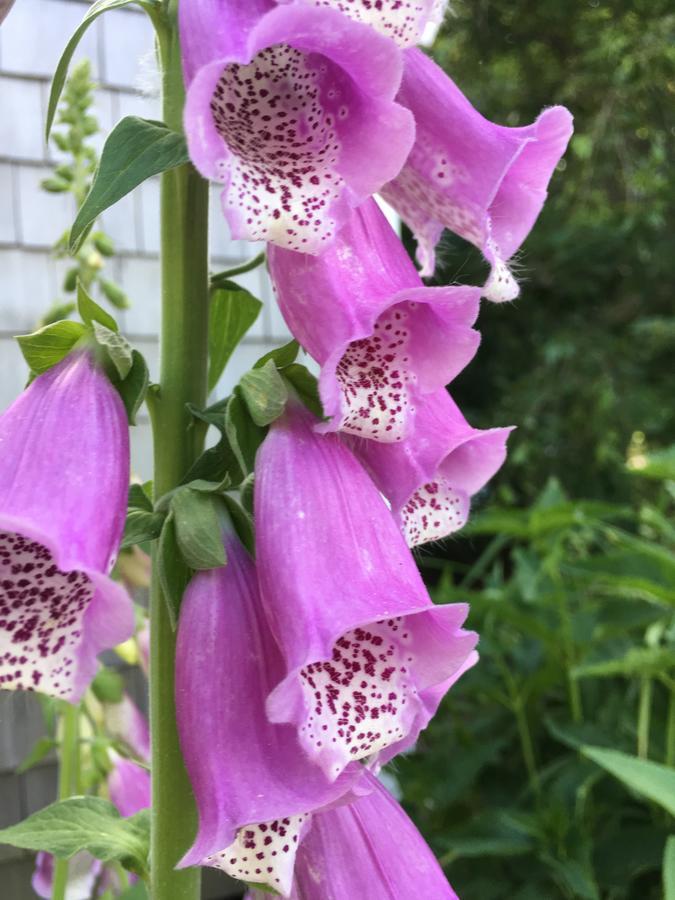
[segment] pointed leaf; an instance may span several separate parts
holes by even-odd
[[[77,282],[77,306],[79,314],[86,325],[93,326],[93,322],[97,322],[113,332],[118,332],[119,330],[117,323],[114,318],[99,306],[91,297],[82,283],[79,279]]]
[[[666,843],[663,860],[663,873],[664,895],[664,900],[675,900],[675,836],[670,836]]]
[[[583,754],[622,782],[630,789],[663,807],[672,815],[675,815],[675,770],[663,765],[629,755],[615,750],[589,746],[584,746],[580,749]]]
[[[294,363],[284,368],[282,374],[283,378],[288,381],[297,394],[302,403],[316,416],[321,419],[325,419],[323,408],[319,394],[317,379],[309,371],[306,367],[300,364]]]
[[[24,773],[32,768],[46,757],[51,750],[57,746],[57,741],[48,737],[40,737],[33,746],[28,754],[22,761],[16,769],[16,773],[20,774]]]
[[[135,349],[131,349],[131,366],[125,378],[120,378],[118,372],[112,380],[120,396],[125,407],[130,425],[135,425],[138,412],[146,397],[149,385],[149,373],[146,361],[141,353]]]
[[[109,135],[103,148],[100,161],[90,191],[78,213],[70,234],[70,251],[77,252],[89,227],[103,211],[113,205],[148,178],[188,162],[189,158],[184,136],[170,129],[162,123],[131,116],[121,120]]]
[[[183,594],[190,578],[190,573],[184,561],[177,542],[173,512],[170,512],[166,518],[160,535],[157,553],[159,580],[172,627],[176,629]]]
[[[288,397],[288,391],[273,359],[269,359],[263,367],[250,370],[241,378],[239,387],[255,425],[263,427],[270,424],[282,414]]]
[[[295,361],[300,348],[297,340],[291,340],[290,342],[263,355],[254,365],[254,369],[262,368],[272,359],[278,368],[281,369],[289,365]]]
[[[78,322],[63,320],[47,326],[31,334],[18,336],[17,340],[23,355],[31,371],[37,374],[41,374],[58,363],[72,350],[74,346],[86,333],[85,326]]]
[[[127,549],[136,545],[156,540],[161,534],[165,516],[160,512],[150,512],[136,508],[130,508],[128,511],[121,545],[121,549]]]
[[[133,351],[127,340],[117,332],[112,330],[94,320],[92,326],[95,338],[98,344],[105,349],[119,376],[123,382],[129,374],[133,365]]]
[[[235,455],[244,477],[253,472],[255,464],[255,458],[257,450],[264,438],[265,434],[253,421],[246,405],[237,388],[228,402],[225,414],[225,433],[232,451]]]
[[[128,501],[128,506],[151,512],[153,511],[153,506],[151,498],[146,491],[144,485],[134,483],[129,486]]]
[[[246,290],[235,285],[215,289],[211,294],[209,320],[209,359],[208,388],[210,392],[217,384],[233,351],[257,318],[263,303]]]
[[[85,850],[104,862],[118,861],[139,874],[146,875],[149,843],[149,811],[144,811],[129,818],[122,818],[117,810],[110,801],[94,797],[76,797],[55,803],[36,813],[16,825],[0,830],[0,842],[19,848],[35,851],[46,851],[61,859],[68,859],[78,852]]]
[[[227,561],[218,518],[218,498],[209,493],[185,487],[178,490],[173,496],[171,502],[177,543],[185,561],[193,570],[205,570],[225,565]]]

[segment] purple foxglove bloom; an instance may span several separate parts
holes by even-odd
[[[125,693],[120,703],[105,703],[103,711],[106,733],[112,738],[126,744],[131,751],[140,759],[146,762],[150,762],[150,735],[148,721],[130,697]]]
[[[448,0],[371,0],[301,0],[309,5],[334,8],[356,20],[369,25],[381,33],[391,38],[401,47],[414,46],[420,39],[427,23],[432,22],[438,23],[442,18]],[[280,3],[287,3],[291,0],[276,0]]]
[[[370,900],[407,900],[416,896],[428,900],[457,900],[457,896],[448,883],[442,870],[429,847],[403,809],[376,778],[368,776],[372,791],[351,803],[316,814],[303,840],[296,860],[294,888],[290,896],[291,900],[352,900],[366,897]],[[247,900],[266,900],[267,895],[254,890],[247,895]]]
[[[415,412],[421,396],[444,386],[462,370],[475,354],[480,338],[472,327],[478,312],[481,289],[470,287],[425,287],[401,243],[374,200],[369,200],[355,211],[332,245],[321,255],[315,257],[270,246],[268,258],[280,308],[294,337],[321,365],[319,387],[324,409],[331,421],[319,427],[320,431],[339,431],[383,442],[401,442],[412,430]]]
[[[35,380],[0,418],[0,689],[31,690],[77,702],[97,670],[96,654],[127,639],[133,632],[134,622],[131,602],[123,588],[108,577],[118,549],[125,520],[129,470],[128,422],[120,397],[87,353],[74,353]]]
[[[488,299],[498,302],[515,299],[519,287],[505,263],[519,248],[532,227],[545,201],[548,182],[572,134],[572,116],[563,106],[547,108],[532,125],[515,128],[499,126],[483,118],[440,67],[418,49],[405,50],[405,67],[402,85],[397,100],[414,113],[416,124],[415,145],[399,175],[382,190],[382,196],[394,207],[413,230],[419,243],[418,256],[423,275],[433,275],[435,261],[434,250],[444,228],[448,228],[480,248],[493,269],[483,292]]]
[[[357,765],[336,782],[331,782],[303,754],[294,729],[288,725],[272,725],[265,715],[265,698],[284,673],[282,658],[267,625],[259,596],[254,564],[227,524],[223,525],[228,562],[225,567],[196,573],[185,593],[181,610],[177,641],[176,698],[178,730],[185,762],[196,798],[199,815],[199,829],[195,842],[180,864],[218,867],[232,876],[252,883],[265,884],[285,894],[290,890],[295,852],[312,811],[340,799],[364,774]]]
[[[330,778],[337,778],[353,759],[384,762],[412,744],[434,714],[444,692],[473,654],[478,636],[460,629],[468,611],[465,604],[433,606],[408,548],[377,487],[337,435],[317,435],[314,418],[295,403],[273,425],[257,455],[255,494],[257,567],[262,599],[273,631],[284,656],[285,676],[268,697],[268,715],[273,722],[295,724],[302,747]]]
[[[86,852],[76,853],[69,861],[68,868],[68,880],[65,895],[65,900],[91,900],[92,894],[95,888],[103,867],[101,862]],[[51,854],[40,851],[36,857],[36,863],[31,882],[32,888],[38,897],[48,900],[52,897],[54,868],[54,858]],[[98,897],[105,889],[100,885],[94,896]]]
[[[108,788],[111,802],[115,805],[123,817],[129,817],[142,810],[150,807],[151,793],[150,772],[145,768],[130,760],[124,758],[112,751],[113,768],[108,777]]]
[[[205,177],[223,183],[222,207],[234,238],[267,241],[308,253],[317,253],[328,245],[351,209],[398,175],[415,138],[413,115],[393,101],[401,79],[402,57],[394,42],[332,8],[318,8],[299,3],[279,6],[272,0],[181,0],[179,11],[184,70],[188,87],[185,111],[185,127],[191,159]]]
[[[414,435],[398,444],[382,444],[371,441],[352,442],[353,450],[369,470],[376,484],[387,498],[410,547],[440,539],[463,527],[468,518],[471,496],[479,491],[503,464],[506,454],[506,441],[513,428],[476,429],[469,425],[446,390],[441,389],[424,398],[418,408]]]

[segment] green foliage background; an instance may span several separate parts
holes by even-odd
[[[549,202],[517,261],[523,294],[513,305],[484,305],[478,324],[484,338],[476,359],[451,388],[471,423],[481,427],[516,424],[507,465],[475,504],[472,525],[458,537],[422,551],[419,560],[438,601],[470,601],[470,625],[481,634],[481,663],[457,684],[415,752],[394,766],[406,805],[436,850],[458,894],[468,900],[584,898],[591,900],[647,900],[673,897],[675,853],[663,854],[674,821],[664,807],[675,798],[671,782],[663,781],[675,762],[675,530],[672,524],[675,493],[673,391],[675,181],[671,178],[675,129],[675,10],[668,1],[551,3],[547,0],[455,0],[432,54],[487,118],[508,125],[526,124],[545,106],[563,102],[575,115],[575,136],[552,184]],[[649,769],[658,784],[650,801],[641,784],[616,778],[580,749],[589,747],[614,749],[664,768]],[[478,253],[458,238],[444,236],[438,282],[477,282],[486,275]]]

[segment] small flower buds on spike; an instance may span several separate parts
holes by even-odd
[[[483,118],[438,65],[417,49],[405,51],[404,77],[397,99],[414,114],[416,125],[415,144],[401,173],[380,192],[413,230],[418,240],[418,257],[424,276],[433,274],[435,262],[434,249],[445,227],[480,248],[493,269],[483,292],[487,298],[499,302],[515,299],[520,289],[505,263],[519,248],[534,224],[545,201],[548,182],[572,134],[572,116],[563,106],[546,109],[532,125],[515,128],[499,126]]]
[[[97,670],[96,654],[129,638],[134,628],[132,604],[124,589],[107,576],[116,559],[124,525],[129,474],[128,422],[120,397],[87,353],[75,352],[36,379],[0,418],[0,689],[39,691],[54,697],[78,701]]]
[[[176,696],[178,730],[185,762],[195,795],[199,814],[199,830],[194,844],[180,864],[216,866],[234,877],[287,893],[290,889],[295,853],[310,813],[341,798],[364,773],[356,765],[337,782],[331,782],[305,757],[292,725],[271,725],[265,713],[265,699],[284,674],[283,662],[264,615],[259,596],[254,564],[229,526],[224,525],[228,566],[196,573],[185,594],[180,615],[177,646]]]
[[[352,760],[385,761],[412,744],[430,720],[449,685],[472,658],[477,636],[460,628],[468,612],[465,604],[434,607],[398,527],[372,480],[336,435],[317,435],[313,417],[291,401],[284,416],[276,421],[258,452],[255,492],[257,565],[263,605],[283,655],[285,675],[268,699],[268,715],[273,722],[294,724],[305,752],[332,779],[339,777]]]
[[[402,56],[392,41],[330,7],[245,0],[182,0],[179,7],[184,70],[188,89],[185,111],[185,127],[191,159],[204,176],[223,184],[222,207],[234,238],[266,241],[314,255],[329,245],[350,210],[399,174],[414,140],[413,115],[393,101],[401,78]]]
[[[506,456],[506,442],[512,428],[476,429],[469,425],[446,390],[441,389],[424,398],[419,407],[414,436],[396,445],[385,445],[370,441],[352,442],[353,450],[369,470],[377,485],[388,500],[410,547],[443,538],[463,527],[468,518],[471,496],[479,491],[500,468]]]
[[[289,900],[353,900],[366,897],[370,900],[411,900],[416,897],[426,900],[457,900],[457,896],[448,883],[431,850],[403,809],[375,777],[368,775],[371,792],[349,804],[318,813],[303,840],[296,859],[294,888]],[[254,890],[247,895],[247,900],[267,900],[267,895]]]
[[[421,397],[451,381],[473,357],[479,344],[479,334],[472,327],[478,312],[480,289],[471,287],[425,287],[395,233],[373,199],[357,209],[331,246],[317,258],[271,246],[267,254],[281,312],[295,338],[321,365],[320,394],[329,422],[319,427],[321,431],[342,431],[355,436],[387,443],[400,442],[414,431],[414,416]]]

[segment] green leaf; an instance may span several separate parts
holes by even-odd
[[[123,538],[121,544],[121,549],[126,549],[136,545],[141,544],[155,540],[160,536],[164,522],[165,516],[160,512],[149,512],[145,510],[136,508],[130,508],[127,513]]]
[[[304,405],[315,415],[320,419],[326,419],[319,394],[317,379],[309,371],[306,367],[300,364],[294,363],[284,367],[282,374],[283,378],[288,381]]]
[[[113,378],[113,382],[124,404],[130,425],[135,425],[138,412],[146,396],[149,385],[149,374],[147,364],[141,353],[134,348],[131,353],[132,365],[125,378]]]
[[[675,770],[663,765],[629,755],[615,750],[589,746],[581,746],[581,753],[621,781],[630,789],[663,807],[672,815],[675,815]]]
[[[253,515],[254,493],[255,477],[254,473],[250,473],[243,481],[240,486],[240,495],[241,503],[245,510],[251,515]]]
[[[142,881],[138,881],[136,884],[126,890],[117,897],[117,900],[148,900],[148,895],[146,886]]]
[[[93,327],[93,323],[97,322],[113,332],[118,332],[119,328],[114,318],[100,307],[91,297],[82,283],[79,279],[77,282],[77,305],[78,311],[82,319],[85,324]]]
[[[84,17],[67,44],[58,63],[52,82],[48,105],[46,124],[45,139],[48,141],[62,90],[67,76],[69,64],[76,49],[84,33],[97,17],[108,10],[126,6],[136,2],[147,10],[151,10],[157,4],[151,0],[144,2],[140,0],[97,0],[87,11]]]
[[[190,578],[190,573],[183,559],[177,540],[173,511],[170,511],[165,520],[159,539],[157,554],[160,587],[166,604],[172,628],[176,628],[183,595]]]
[[[124,692],[124,683],[120,674],[107,666],[103,666],[99,670],[91,683],[91,687],[96,698],[101,702],[116,703],[121,702]]]
[[[264,431],[254,423],[248,409],[241,396],[237,387],[229,400],[225,412],[225,435],[241,469],[244,478],[254,470],[256,453],[265,435]]]
[[[219,498],[210,493],[186,487],[178,488],[171,500],[171,508],[173,513],[175,532],[178,545],[186,563],[194,570],[205,570],[224,566],[227,560],[221,534],[221,529],[218,516]]]
[[[133,364],[133,350],[128,341],[121,335],[96,321],[92,321],[92,327],[96,341],[107,353],[121,380],[124,381],[131,371]]]
[[[128,506],[137,508],[144,511],[153,512],[153,507],[152,500],[148,493],[146,493],[145,486],[137,483],[130,484],[128,495]]]
[[[290,342],[263,355],[254,365],[253,369],[258,369],[263,367],[271,360],[276,364],[277,368],[281,369],[289,365],[295,361],[300,348],[297,340],[291,340]]]
[[[664,900],[675,900],[675,836],[670,836],[666,843],[663,859],[663,872]]]
[[[213,290],[210,299],[209,326],[209,357],[208,388],[210,392],[217,384],[233,351],[257,318],[262,307],[262,303],[245,289],[234,285]]]
[[[50,751],[58,746],[57,741],[49,737],[41,737],[35,743],[28,754],[19,765],[16,770],[16,774],[22,774],[32,768],[44,759]]]
[[[99,164],[90,191],[78,213],[70,233],[70,249],[73,254],[78,250],[89,227],[103,211],[112,206],[136,187],[150,177],[186,163],[189,159],[185,138],[162,123],[131,116],[121,120],[109,135],[103,148]]]
[[[571,674],[574,678],[603,677],[613,677],[618,676],[633,677],[640,676],[655,677],[662,673],[666,673],[675,666],[675,650],[665,647],[632,647],[621,657],[604,660],[577,666],[571,670]]]
[[[99,276],[98,281],[98,285],[108,301],[117,309],[124,310],[130,308],[130,302],[125,292],[117,285],[113,282]]]
[[[237,535],[252,557],[255,556],[254,524],[252,516],[232,497],[226,494],[222,498],[229,514]]]
[[[23,355],[31,371],[37,374],[41,374],[61,361],[72,350],[75,345],[86,333],[86,327],[78,322],[63,320],[47,326],[31,334],[18,336],[17,340]]]
[[[145,810],[129,818],[122,818],[116,808],[110,801],[94,797],[75,797],[52,804],[16,825],[0,830],[0,842],[16,847],[33,851],[46,851],[61,859],[68,859],[78,852],[85,850],[104,862],[119,861],[126,867],[145,877],[147,873],[147,862],[149,846],[149,811]]]
[[[250,272],[264,263],[266,259],[266,253],[263,251],[245,263],[216,274],[211,277],[211,283],[213,287],[218,287],[222,286],[231,279],[237,276]]]
[[[255,424],[261,427],[268,425],[282,414],[288,397],[288,391],[273,359],[269,359],[261,368],[255,368],[246,373],[241,379],[239,386],[244,400]]]

